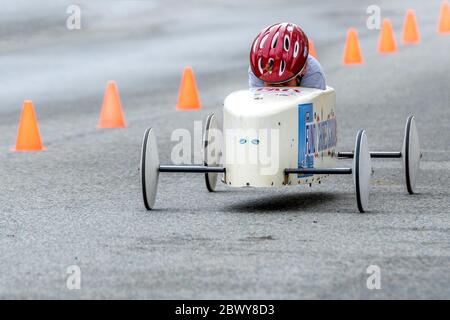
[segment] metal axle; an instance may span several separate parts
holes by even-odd
[[[289,168],[284,170],[284,171],[286,175],[293,174],[352,174],[352,169],[350,168]]]
[[[177,165],[160,165],[159,170],[159,172],[186,173],[224,173],[226,168],[222,167],[212,167],[197,165],[199,166]]]
[[[370,152],[371,159],[372,158],[400,158],[402,157],[402,153],[400,152]],[[354,152],[338,152],[338,158],[353,158],[354,156]]]

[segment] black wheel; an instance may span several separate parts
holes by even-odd
[[[354,179],[355,189],[357,204],[359,212],[363,213],[367,211],[368,206],[369,202],[370,180],[371,172],[372,171],[371,164],[371,159],[366,134],[364,130],[360,130],[356,136],[355,147],[355,152],[353,162],[353,175]]]
[[[405,134],[402,153],[403,155],[403,162],[405,174],[405,182],[407,190],[409,194],[414,194],[416,190],[416,183],[419,172],[421,155],[419,139],[417,130],[414,118],[414,116],[410,116],[407,120],[405,130]]]
[[[217,121],[214,114],[210,114],[207,118],[205,126],[204,139],[203,149],[204,165],[212,167],[220,165],[221,151],[221,145],[219,139]],[[218,173],[205,173],[205,183],[208,191],[213,192],[215,191],[217,184],[218,177]]]
[[[156,198],[158,181],[159,177],[159,159],[156,140],[152,127],[146,130],[143,139],[141,153],[141,161],[140,165],[142,190],[144,205],[147,210],[153,209],[155,202]]]

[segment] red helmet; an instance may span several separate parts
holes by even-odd
[[[296,24],[290,23],[278,23],[263,29],[258,35],[253,42],[250,54],[250,65],[255,76],[264,81],[270,83],[281,83],[289,81],[299,75],[304,69],[309,52],[309,45],[307,36]]]

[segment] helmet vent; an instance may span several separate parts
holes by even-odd
[[[290,39],[287,34],[286,36],[285,34],[284,41],[284,49],[285,51],[289,51],[290,45]]]
[[[284,73],[286,64],[284,60],[283,59],[280,63],[280,67],[279,74],[280,76]]]
[[[269,35],[270,34],[266,34],[262,39],[260,43],[259,48],[261,49],[263,48],[266,41]]]
[[[271,47],[274,48],[275,48],[279,37],[279,32],[277,32],[273,38],[272,41]]]
[[[260,57],[258,61],[258,67],[260,74],[263,74],[264,72],[262,66],[262,58]]]
[[[257,40],[255,40],[253,47],[253,52],[256,53],[257,51],[258,46],[257,45]]]
[[[266,68],[266,72],[267,70],[270,74],[272,71],[274,66],[275,60],[272,58],[271,57],[268,61],[267,67]]]
[[[299,43],[297,42],[295,42],[293,56],[295,59],[298,55],[299,51]]]

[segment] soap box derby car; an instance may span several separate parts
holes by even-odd
[[[152,128],[147,129],[144,135],[141,154],[141,179],[144,205],[150,211],[155,204],[159,174],[163,172],[181,172],[204,173],[207,189],[212,192],[216,189],[218,175],[222,175],[221,181],[230,187],[283,187],[292,185],[317,183],[327,176],[338,174],[353,175],[357,207],[360,212],[367,212],[369,201],[370,180],[372,173],[371,158],[402,158],[406,189],[410,194],[414,194],[421,156],[418,134],[413,115],[407,119],[402,150],[393,152],[370,152],[366,130],[357,131],[354,150],[347,152],[338,152],[336,148],[338,139],[337,134],[335,91],[329,87],[325,90],[301,88],[260,88],[233,92],[225,99],[223,113],[223,131],[219,131],[216,117],[212,114],[208,116],[205,127],[203,149],[204,165],[160,165],[155,134]],[[337,161],[344,158],[353,158],[352,167],[337,167]],[[271,149],[270,161],[263,161],[263,153],[259,151]],[[216,132],[223,132],[224,138]]]

